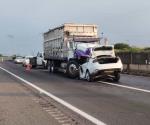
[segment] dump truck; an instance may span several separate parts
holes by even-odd
[[[101,45],[100,43],[100,39],[98,35],[97,25],[93,24],[83,24],[65,23],[65,24],[49,30],[43,34],[44,40],[44,59],[47,60],[47,65],[49,72],[55,72],[59,71],[64,72],[68,76],[72,78],[76,78],[87,79],[88,81],[92,81],[96,78],[105,76],[113,78],[113,80],[118,81],[120,78],[120,73],[122,70],[122,64],[120,58],[115,56],[114,49],[114,47],[110,45]]]

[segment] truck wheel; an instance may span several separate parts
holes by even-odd
[[[47,69],[47,65],[43,62],[42,61],[42,65],[44,69]]]
[[[113,81],[116,82],[118,82],[120,79],[120,73],[119,72],[115,72],[114,75]]]
[[[51,63],[51,72],[54,73],[54,63]]]
[[[55,71],[55,67],[53,66],[55,66],[53,61],[50,61],[48,64],[48,70],[50,73],[54,73]]]
[[[51,69],[52,63],[50,60],[47,64],[47,68],[50,74],[52,71],[52,67]]]
[[[88,82],[92,82],[93,80],[89,72],[90,71],[86,71],[85,77]]]
[[[67,75],[71,78],[77,78],[79,75],[79,64],[75,61],[70,61],[67,66]]]
[[[47,68],[49,72],[50,74],[51,72],[51,66],[52,65],[48,64]]]

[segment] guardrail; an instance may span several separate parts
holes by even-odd
[[[8,60],[12,60],[12,57],[11,57],[3,56],[5,57],[0,57],[0,62],[7,61]]]
[[[150,65],[136,64],[124,64],[124,71],[130,71],[128,72],[133,71],[138,71],[141,72],[139,71],[148,72],[150,73]]]
[[[129,64],[144,65],[149,65],[150,63],[150,52],[117,52],[116,55],[120,57],[124,65],[125,64]]]
[[[150,65],[146,65],[136,64],[123,64],[123,73],[131,74],[135,75],[146,76],[150,77]]]
[[[150,74],[150,52],[131,52],[133,53],[129,52],[117,52],[116,55],[120,57],[122,61],[122,62],[124,65],[124,72],[130,73],[134,73],[133,72],[137,74],[141,73]]]

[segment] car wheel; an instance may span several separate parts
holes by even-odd
[[[88,70],[87,69],[85,76],[85,77],[88,82],[92,82],[93,80]]]
[[[116,82],[118,82],[120,79],[120,73],[119,72],[115,72],[114,75],[113,81]]]

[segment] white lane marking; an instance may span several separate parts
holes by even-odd
[[[64,124],[61,125],[72,125],[68,123]]]
[[[49,109],[46,109],[47,112],[51,112],[53,110]]]
[[[48,96],[56,101],[61,104],[68,108],[76,113],[80,115],[86,119],[97,125],[105,125],[107,124],[90,115],[83,111],[68,103],[52,94],[46,91],[30,82],[22,78],[7,70],[1,67],[0,68],[0,69],[4,71],[18,79],[34,88],[40,92]]]
[[[65,120],[58,120],[59,123],[71,122],[71,120],[69,119]]]
[[[134,87],[122,85],[108,82],[100,81],[97,82],[103,83],[109,85],[120,87],[129,89],[143,92],[148,93],[150,93],[150,90],[142,89]]]
[[[64,116],[64,114],[57,113],[56,115],[51,115],[54,117],[58,117],[61,118],[59,117],[63,118],[60,116]]]
[[[64,116],[61,116],[54,118],[59,120],[63,119],[68,119],[68,117]]]

